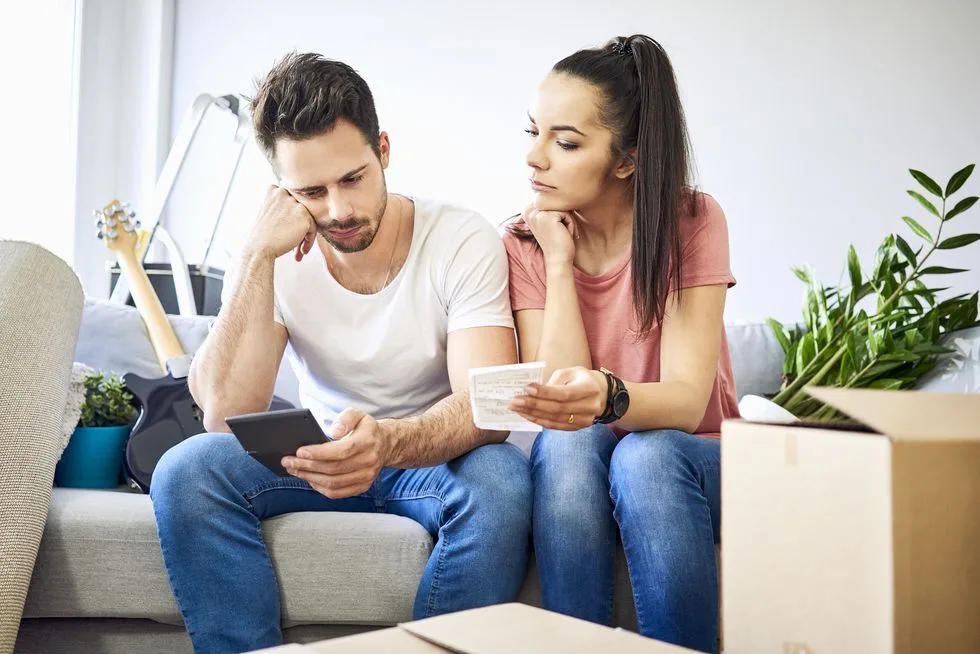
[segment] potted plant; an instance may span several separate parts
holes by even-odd
[[[132,421],[136,413],[132,395],[126,390],[122,380],[113,374],[107,375],[97,371],[86,374],[83,380],[85,394],[78,423],[56,468],[54,481],[57,486],[81,488],[113,488],[119,484],[125,444],[130,432]]]
[[[956,201],[951,197],[961,189],[975,169],[972,163],[955,173],[943,187],[918,169],[909,171],[925,193],[911,189],[906,192],[929,214],[935,231],[909,216],[902,219],[920,243],[914,245],[895,232],[882,241],[871,268],[862,267],[853,245],[848,250],[846,283],[837,286],[820,283],[809,266],[792,270],[807,287],[802,324],[788,328],[773,319],[767,320],[785,355],[782,387],[772,400],[797,417],[820,420],[841,418],[837,411],[805,393],[805,386],[814,385],[898,390],[911,388],[953,350],[944,344],[949,334],[978,325],[978,292],[942,296],[950,287],[947,278],[967,270],[936,264],[934,257],[945,251],[966,247],[980,240],[980,233],[968,232],[952,236],[943,235],[952,220],[971,208],[980,198],[971,195]]]

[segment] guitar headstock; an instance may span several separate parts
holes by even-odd
[[[135,253],[139,246],[139,236],[137,231],[141,223],[135,219],[135,213],[129,209],[129,204],[114,200],[102,208],[94,211],[94,215],[97,219],[96,225],[98,229],[97,237],[104,241],[107,248],[118,254],[126,254]]]

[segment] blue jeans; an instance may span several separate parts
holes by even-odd
[[[619,441],[609,427],[598,425],[575,432],[543,431],[534,442],[531,458],[534,489],[533,540],[545,608],[598,623],[610,625],[613,616],[614,568],[618,526],[627,560],[640,632],[646,636],[706,652],[717,650],[718,586],[715,551],[720,525],[720,442],[677,431],[665,430],[631,434]]]
[[[280,597],[274,570],[261,534],[260,521],[284,513],[310,511],[383,512],[404,516],[419,522],[436,541],[419,586],[414,605],[414,619],[460,610],[516,600],[526,573],[531,514],[531,491],[528,459],[511,444],[484,445],[448,463],[423,470],[384,469],[368,493],[342,500],[330,500],[297,477],[278,477],[248,455],[232,434],[216,433],[194,436],[168,451],[155,469],[150,489],[166,571],[196,652],[238,652],[281,644]]]

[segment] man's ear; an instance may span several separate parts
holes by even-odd
[[[386,169],[388,166],[390,158],[390,143],[388,135],[386,132],[382,131],[379,135],[378,143],[379,157],[381,163],[382,169]]]
[[[635,173],[636,167],[636,148],[631,148],[621,159],[614,169],[613,171],[615,176],[620,179],[627,179]]]

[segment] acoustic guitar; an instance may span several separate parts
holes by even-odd
[[[125,474],[130,485],[141,492],[148,492],[156,465],[167,450],[191,436],[205,432],[202,410],[197,406],[188,388],[186,376],[190,366],[190,357],[186,356],[157,295],[137,255],[139,240],[137,232],[139,225],[134,213],[116,199],[97,211],[98,236],[115,255],[131,292],[138,312],[146,326],[149,338],[164,376],[153,379],[145,378],[131,372],[123,375],[124,383],[139,405],[139,413],[127,443],[124,459]],[[291,402],[273,396],[270,410],[294,408]]]

